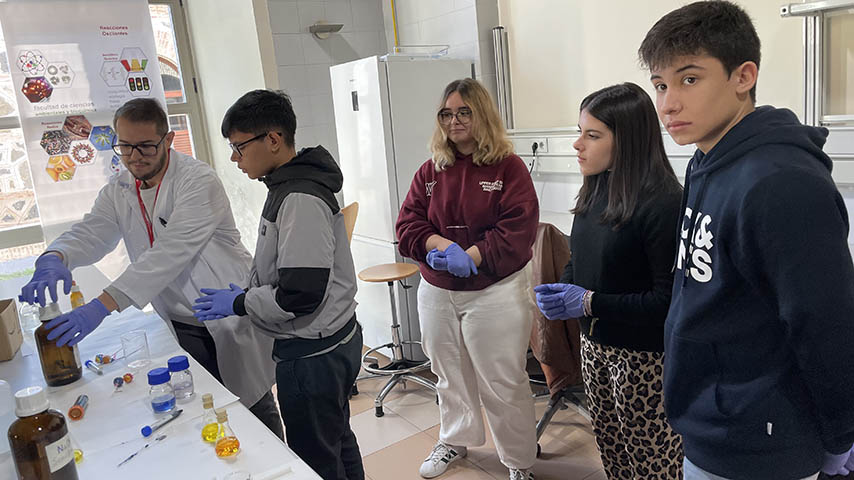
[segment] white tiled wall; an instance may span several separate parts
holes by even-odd
[[[291,96],[298,123],[295,141],[297,149],[320,144],[327,148],[337,160],[338,151],[334,120],[329,72],[330,66],[369,56],[387,53],[383,17],[382,0],[325,0],[297,1],[269,0],[268,4],[279,80],[279,87]],[[318,21],[344,24],[342,30],[326,39],[318,39],[308,31],[309,26]]]

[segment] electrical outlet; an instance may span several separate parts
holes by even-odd
[[[544,153],[548,153],[548,140],[545,136],[541,138],[529,138],[527,142],[528,146],[528,152],[532,151],[533,144],[536,142],[538,146],[537,151],[538,154]]]

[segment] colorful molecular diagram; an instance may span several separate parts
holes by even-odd
[[[17,64],[21,71],[31,76],[35,76],[42,75],[46,69],[47,63],[43,55],[37,50],[26,50],[20,52],[17,60]]]
[[[27,77],[25,80],[21,90],[25,97],[32,103],[37,103],[47,101],[53,92],[53,87],[45,77],[40,76],[38,77]]]
[[[79,165],[89,165],[93,163],[95,159],[96,151],[94,147],[87,141],[81,141],[71,145],[71,155],[74,161]]]
[[[63,125],[63,131],[67,133],[71,137],[75,139],[88,139],[89,136],[92,130],[92,124],[82,115],[67,116]]]
[[[75,164],[68,155],[58,155],[49,157],[48,163],[46,167],[47,172],[53,180],[55,182],[71,180],[73,178],[76,168]]]
[[[62,130],[48,130],[43,133],[40,144],[48,155],[56,155],[68,153],[72,139]]]
[[[123,165],[117,155],[114,155],[111,160],[109,166],[110,172],[112,176],[118,175],[122,171]]]
[[[102,151],[110,150],[116,139],[116,135],[113,129],[109,126],[96,126],[92,128],[89,140],[97,150]]]

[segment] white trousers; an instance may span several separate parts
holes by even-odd
[[[437,384],[441,421],[439,441],[454,446],[479,446],[485,444],[485,432],[480,407],[482,401],[500,460],[508,468],[526,469],[533,466],[536,456],[536,441],[534,403],[526,369],[526,354],[532,326],[530,264],[518,272],[480,291],[451,291],[435,287],[422,280],[418,293],[418,308],[424,351],[431,360],[433,373],[439,378]]]

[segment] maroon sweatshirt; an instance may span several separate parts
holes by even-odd
[[[396,226],[400,254],[419,262],[422,277],[432,285],[449,290],[481,290],[520,270],[531,258],[539,217],[538,202],[531,177],[522,160],[513,153],[492,166],[475,166],[471,156],[457,155],[454,165],[441,172],[436,172],[432,159],[425,162],[416,173],[407,196],[400,211]],[[434,271],[426,262],[427,251],[425,241],[434,233],[458,244],[465,250],[476,244],[483,259],[477,274],[467,278],[458,278],[445,271]]]

